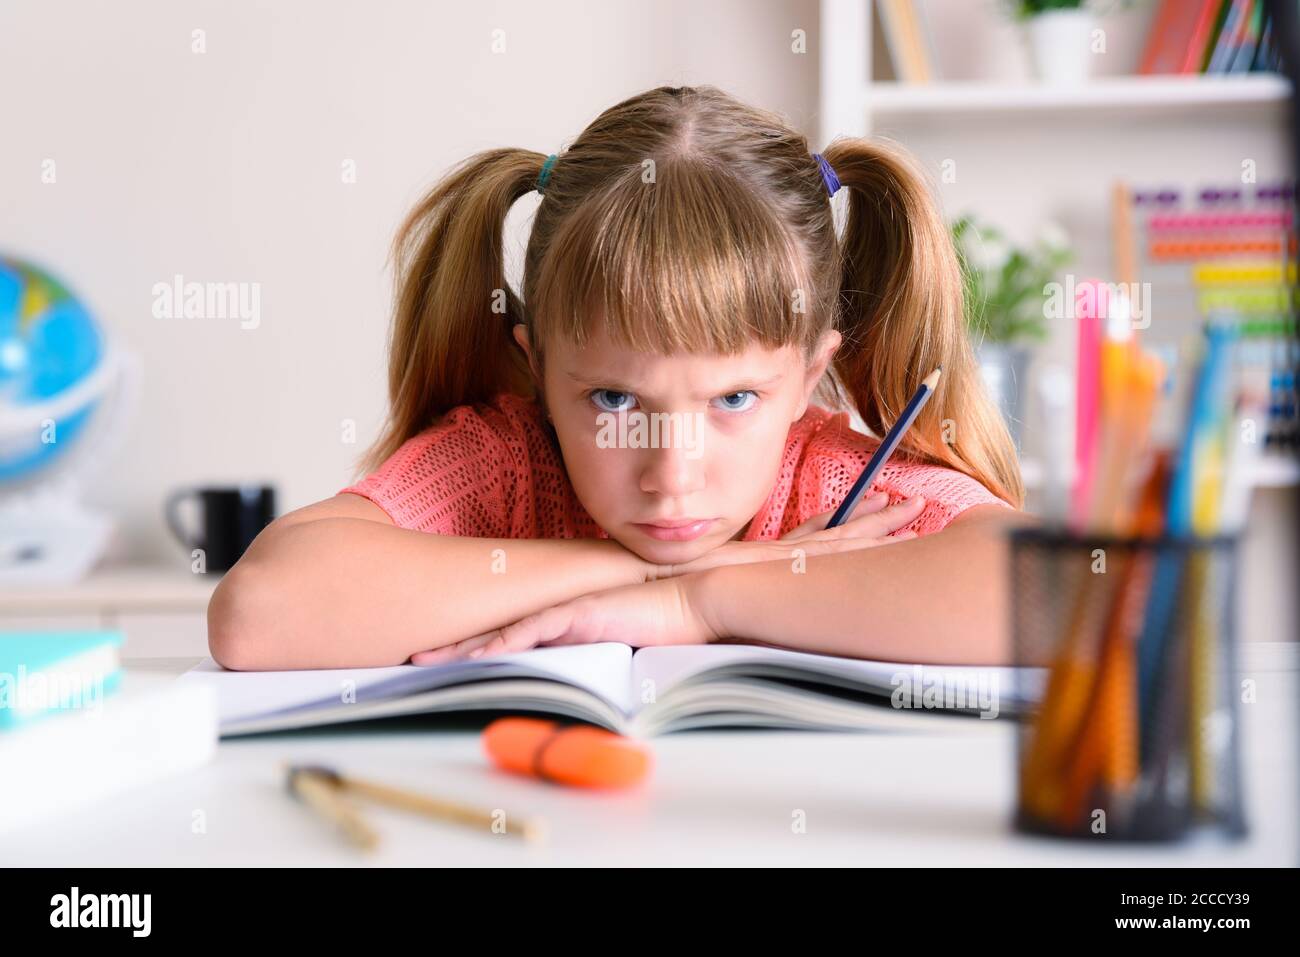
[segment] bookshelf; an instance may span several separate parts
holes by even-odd
[[[873,0],[819,0],[822,19],[820,145],[840,135],[889,137],[903,144],[931,173],[948,217],[973,211],[1022,239],[1046,218],[1064,225],[1080,254],[1072,270],[1084,275],[1108,276],[1112,268],[1109,202],[1113,183],[1192,185],[1221,182],[1239,173],[1243,157],[1257,162],[1262,180],[1291,168],[1286,133],[1293,90],[1287,77],[1271,73],[1168,75],[1133,75],[1151,25],[1151,11],[1135,10],[1105,23],[1113,48],[1110,72],[1074,85],[1046,85],[1022,75],[1000,75],[911,84],[873,80]],[[951,53],[962,43],[992,42],[1000,55],[1015,52],[1006,35],[1014,30],[996,4],[976,9],[946,0],[921,0],[939,54],[938,75],[952,75],[941,51]],[[1291,458],[1269,455],[1256,468],[1257,487],[1280,490],[1300,484],[1300,469]],[[1024,473],[1027,487],[1041,487],[1040,424],[1033,409],[1027,409]],[[1068,329],[1056,328],[1035,359],[1072,366],[1073,342]],[[1172,291],[1160,301],[1165,315],[1195,308],[1190,292],[1183,303]],[[1168,289],[1168,266],[1151,263],[1148,278]],[[950,161],[961,171],[955,182],[943,181],[937,173]]]
[[[1150,3],[1116,11],[1102,23],[1112,47],[1104,70],[1082,85],[1046,87],[1016,72],[1017,45],[998,3],[923,0],[938,54],[939,75],[951,78],[924,86],[872,81],[872,3],[868,0],[820,0],[818,149],[840,136],[886,136],[903,144],[932,175],[945,215],[976,213],[1022,241],[1047,219],[1064,227],[1079,255],[1072,270],[1079,275],[1109,276],[1113,269],[1110,200],[1115,180],[1152,187],[1216,185],[1240,175],[1243,159],[1257,164],[1261,183],[1294,170],[1287,126],[1293,91],[1287,78],[1272,74],[1172,76],[1134,76],[1155,7]],[[1238,632],[1247,638],[1288,639],[1295,634],[1298,610],[1290,580],[1300,559],[1300,542],[1295,541],[1295,487],[1300,484],[1300,466],[1294,459],[1270,456],[1253,464],[1255,494],[1243,548]],[[1034,513],[1043,489],[1041,436],[1046,429],[1031,397],[1025,420],[1022,473],[1028,492],[1027,510]],[[1069,327],[1053,327],[1029,372],[1041,361],[1073,368],[1074,341]],[[947,70],[948,58],[984,49],[995,52],[965,57],[964,70]],[[951,180],[939,174],[949,163],[957,172]]]
[[[1254,463],[1249,467],[1253,486],[1259,489],[1276,489],[1287,488],[1300,484],[1300,461],[1290,458],[1269,456]],[[1035,459],[1027,458],[1021,461],[1021,469],[1022,479],[1028,491],[1037,491],[1042,487],[1044,480],[1042,463]]]
[[[1003,114],[1013,119],[1019,113],[1031,118],[1045,112],[1109,113],[1119,117],[1149,113],[1165,114],[1185,112],[1209,119],[1214,111],[1256,108],[1268,116],[1279,119],[1292,93],[1290,81],[1283,77],[1269,74],[1245,74],[1237,76],[1101,77],[1076,87],[1057,87],[991,82],[955,82],[921,85],[894,83],[864,84],[860,103],[869,129],[874,118],[904,123],[909,116],[954,118],[968,115]]]
[[[1244,109],[1270,121],[1278,121],[1293,92],[1288,78],[1263,72],[1226,75],[1097,76],[1083,84],[1068,86],[1040,85],[1031,80],[965,80],[919,84],[872,82],[872,0],[820,0],[822,54],[819,66],[820,88],[819,137],[823,145],[838,135],[869,136],[879,120],[905,124],[910,119],[1001,116],[1011,119],[1060,113],[1118,117],[1157,114],[1174,118],[1192,114],[1212,122],[1216,111],[1232,111],[1235,117]],[[1000,13],[990,6],[989,17]]]

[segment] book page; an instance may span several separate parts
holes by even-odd
[[[632,649],[624,643],[608,642],[537,649],[475,661],[454,662],[430,667],[407,665],[377,668],[244,672],[227,671],[209,657],[177,680],[211,685],[217,695],[219,719],[225,723],[304,709],[330,709],[359,702],[388,699],[443,687],[504,678],[547,678],[572,684],[599,696],[626,713],[630,705],[629,688]]]
[[[928,665],[850,658],[743,644],[657,646],[641,648],[635,653],[632,664],[633,694],[637,703],[652,700],[685,681],[724,668],[743,668],[747,665],[776,666],[800,673],[813,680],[820,675],[834,676],[888,694],[901,687],[914,686],[923,691],[923,685],[936,681],[944,685],[963,685],[982,684],[1009,698],[1025,687],[1035,688],[1042,676],[1026,673],[1032,670],[1008,667]]]

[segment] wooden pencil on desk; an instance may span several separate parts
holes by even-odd
[[[340,795],[349,793],[368,798],[398,809],[416,813],[434,820],[460,824],[492,833],[499,820],[497,814],[492,811],[458,802],[421,794],[372,781],[345,775],[331,768],[319,766],[291,766],[288,770],[290,781],[311,781],[309,786],[316,795],[324,788],[336,799],[327,813],[343,824],[338,815],[338,803],[350,808]],[[545,825],[541,820],[524,818],[514,827],[508,826],[504,833],[520,837],[527,841],[537,841],[545,838]],[[354,812],[355,820],[343,825],[351,836],[364,833],[365,825]]]
[[[350,841],[364,851],[374,850],[378,843],[378,834],[368,826],[357,809],[343,797],[338,788],[323,775],[315,773],[314,769],[292,768],[289,774],[289,786],[292,792],[327,821],[337,825]]]
[[[406,810],[437,820],[458,823],[491,831],[500,818],[492,811],[444,799],[427,796],[382,784],[344,775],[338,775],[339,785],[354,793],[402,810]],[[505,833],[521,837],[527,841],[538,841],[545,837],[545,826],[539,819],[524,819],[515,827],[507,826]]]

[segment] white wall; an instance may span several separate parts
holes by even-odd
[[[188,560],[165,532],[160,513],[165,491],[181,483],[266,479],[279,484],[282,512],[331,495],[353,478],[350,469],[384,415],[384,341],[389,308],[388,243],[401,216],[442,170],[474,150],[504,145],[556,152],[608,105],[653,85],[711,83],[786,115],[799,130],[815,131],[817,3],[730,0],[456,3],[421,0],[208,3],[135,0],[131,4],[10,0],[0,5],[0,143],[0,249],[60,273],[142,359],[142,410],[120,454],[101,478],[91,501],[115,509],[123,525],[114,552],[134,558]],[[262,321],[257,329],[241,329],[238,320],[154,318],[152,286],[181,273],[187,280],[260,283]],[[537,198],[533,193],[516,206],[510,226],[519,244]],[[792,54],[789,35],[798,27],[809,33],[808,53]],[[356,445],[342,443],[340,421],[351,418],[359,426]],[[505,30],[506,53],[491,53],[492,30]],[[41,183],[42,161],[55,159],[56,183]],[[341,163],[356,160],[356,183],[342,184]],[[191,52],[194,29],[206,30],[206,53]]]

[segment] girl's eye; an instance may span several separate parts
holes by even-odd
[[[603,412],[618,413],[630,411],[635,401],[634,396],[630,393],[607,389],[595,389],[589,395],[590,400]],[[718,397],[719,407],[725,411],[736,413],[749,411],[758,399],[757,393],[752,390],[745,390]]]
[[[720,407],[729,412],[743,412],[749,410],[757,400],[757,393],[752,390],[744,390],[744,391],[732,393],[719,397],[719,401],[723,403]]]
[[[633,396],[629,393],[606,389],[596,389],[591,392],[589,398],[603,412],[617,413],[629,411],[631,406],[622,404],[633,400]],[[614,407],[608,407],[604,403],[608,401]]]

